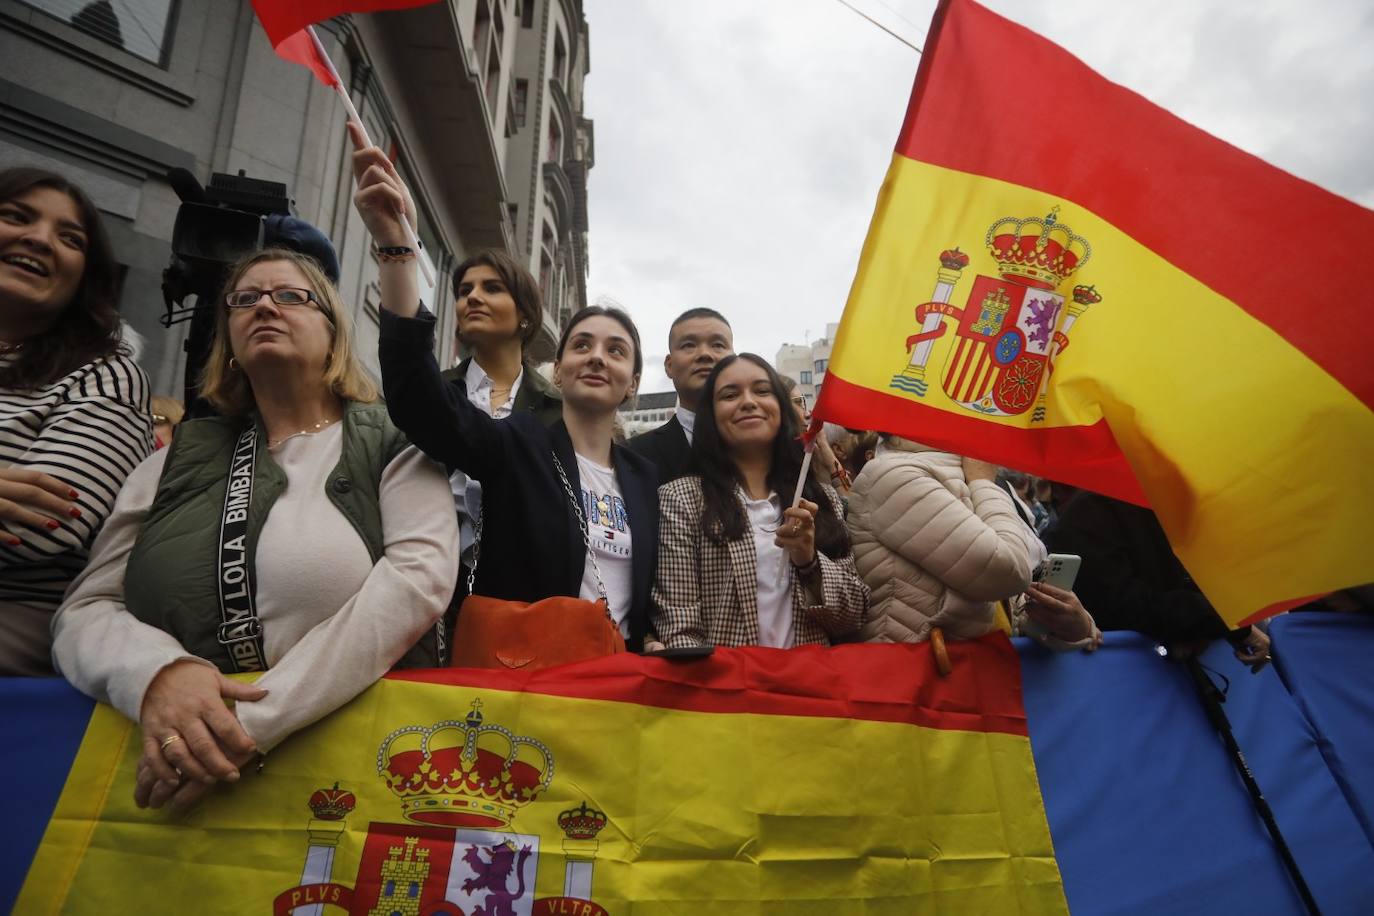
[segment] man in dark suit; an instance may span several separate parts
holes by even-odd
[[[660,486],[681,476],[687,471],[696,411],[710,406],[700,404],[706,378],[719,360],[734,352],[732,328],[722,314],[710,308],[692,308],[681,314],[670,327],[668,352],[664,360],[664,371],[674,385],[679,400],[675,415],[666,424],[630,439],[627,444],[630,449],[650,459],[657,467]]]

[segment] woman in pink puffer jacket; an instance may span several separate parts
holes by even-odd
[[[1008,494],[995,483],[996,466],[932,449],[909,440],[888,436],[854,483],[850,496],[848,517],[857,569],[872,593],[862,639],[873,642],[919,642],[930,638],[931,627],[940,627],[949,638],[974,638],[995,629],[995,602],[1025,592],[1043,549],[1019,517]]]

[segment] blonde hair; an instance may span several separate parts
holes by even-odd
[[[233,356],[229,340],[226,295],[233,291],[246,272],[255,265],[271,261],[287,261],[299,269],[318,298],[331,327],[331,346],[324,370],[323,379],[333,393],[342,399],[361,402],[373,402],[379,399],[378,387],[353,353],[351,320],[336,289],[313,258],[289,249],[269,248],[245,257],[231,266],[225,285],[215,303],[215,329],[208,357],[201,376],[201,395],[223,415],[236,416],[247,413],[255,407],[255,399],[247,375],[229,362]]]

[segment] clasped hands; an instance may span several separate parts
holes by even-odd
[[[169,802],[177,809],[188,809],[218,782],[238,782],[243,767],[259,754],[255,743],[224,701],[251,702],[267,696],[267,690],[230,679],[202,662],[179,660],[161,669],[145,691],[140,718],[144,749],[138,765],[134,801],[140,807],[160,808]]]

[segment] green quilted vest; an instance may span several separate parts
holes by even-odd
[[[228,479],[229,458],[243,429],[244,419],[213,417],[186,422],[177,429],[154,498],[128,560],[125,581],[125,605],[137,619],[173,635],[189,653],[211,661],[227,674],[235,671],[228,652],[217,638],[220,616],[217,580],[218,538]],[[383,470],[409,443],[390,422],[384,404],[349,403],[344,412],[341,458],[326,480],[326,495],[360,535],[374,563],[383,556],[384,544],[378,489]],[[255,556],[259,533],[287,479],[265,448],[260,447],[255,465],[252,498],[248,519],[247,555]],[[440,663],[435,631],[429,631],[395,667],[433,667]],[[267,441],[260,419],[254,415],[251,421],[259,424],[259,443]]]

